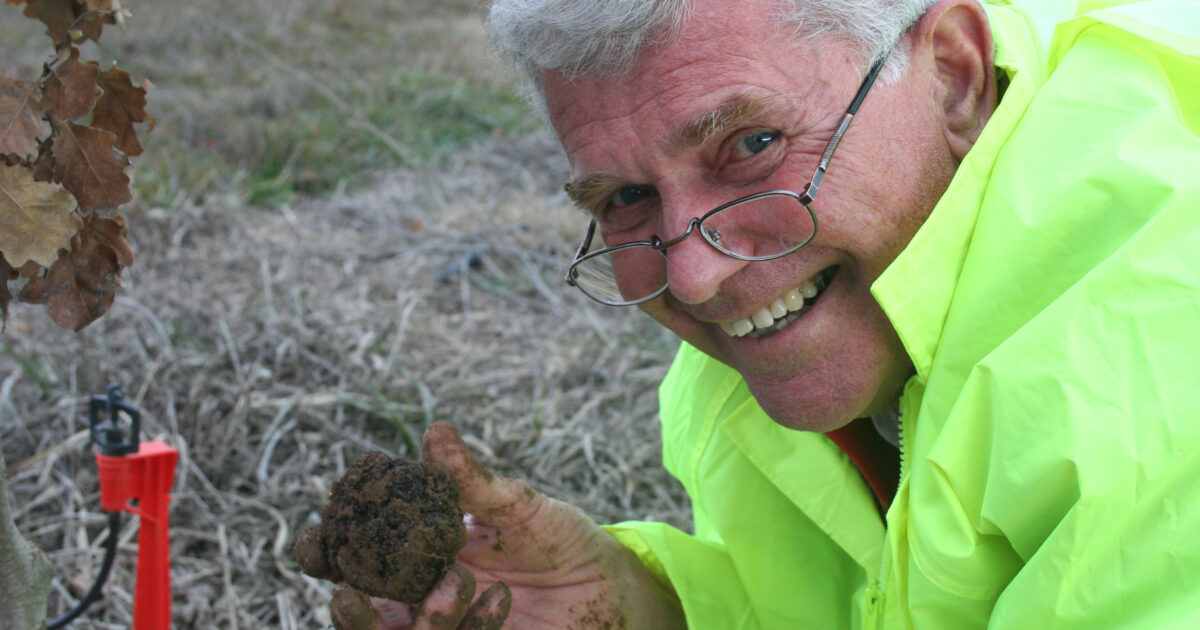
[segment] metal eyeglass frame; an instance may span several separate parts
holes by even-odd
[[[800,202],[809,213],[813,221],[813,232],[806,240],[781,253],[758,257],[740,255],[724,249],[717,243],[719,232],[715,238],[705,230],[699,231],[707,244],[723,254],[744,261],[764,261],[783,257],[801,249],[815,238],[817,230],[817,217],[811,205],[817,195],[819,186],[834,154],[856,113],[876,79],[889,55],[885,55],[873,65],[864,79],[843,118],[825,148],[812,177],[801,193],[784,190],[764,191],[745,196],[719,206],[700,217],[693,217],[684,232],[671,240],[664,242],[655,235],[648,241],[634,241],[600,249],[590,253],[588,249],[597,227],[595,219],[590,219],[585,236],[565,276],[567,284],[578,288],[591,298],[599,302],[615,306],[635,305],[657,298],[668,289],[667,283],[650,295],[633,301],[611,302],[600,300],[578,286],[576,268],[581,263],[595,257],[631,247],[651,247],[666,255],[666,249],[684,240],[700,225],[717,213],[735,206],[769,196],[789,196]]]

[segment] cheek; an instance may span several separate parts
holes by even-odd
[[[680,313],[669,307],[665,297],[661,297],[639,304],[638,308],[661,324],[674,332],[681,337],[687,339],[686,330],[682,330],[683,326],[684,320]]]
[[[835,213],[817,211],[821,226],[818,236],[830,245],[849,250],[859,266],[859,275],[868,283],[878,277],[906,246],[923,224],[947,187],[954,173],[954,164],[928,146],[925,159],[915,160],[907,156],[882,154],[876,168],[856,170],[852,163],[828,189],[827,207],[846,209]]]
[[[868,99],[834,157],[820,192],[822,206],[817,206],[817,214],[827,237],[845,244],[852,244],[865,276],[875,278],[903,250],[936,205],[957,169],[957,163],[949,151],[937,120],[923,113],[931,111],[925,95],[909,93],[892,86],[880,93],[897,106],[884,109],[881,99]]]
[[[930,159],[917,163],[909,175],[912,183],[897,191],[895,204],[878,209],[875,227],[879,247],[875,256],[879,264],[875,270],[876,276],[899,255],[928,218],[948,186],[956,169],[953,162],[935,154]]]
[[[666,297],[661,297],[638,305],[640,309],[682,339],[703,352],[721,360],[719,349],[710,336],[710,329],[693,318],[670,307]]]
[[[611,264],[611,273],[622,296],[628,300],[638,299],[660,290],[666,283],[665,258],[661,252],[652,248],[639,246],[615,250],[609,254],[608,259]]]

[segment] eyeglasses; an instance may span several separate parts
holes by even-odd
[[[812,206],[822,179],[841,140],[887,59],[887,54],[872,66],[822,154],[814,174],[801,193],[784,190],[760,192],[733,200],[691,220],[683,234],[664,242],[653,234],[649,240],[624,243],[588,252],[599,240],[596,220],[590,219],[585,237],[564,277],[567,283],[578,288],[591,298],[602,303],[616,306],[633,305],[657,298],[667,290],[666,263],[667,249],[689,237],[697,228],[704,241],[721,253],[739,260],[755,262],[776,259],[798,251],[812,241],[817,232],[817,218]]]

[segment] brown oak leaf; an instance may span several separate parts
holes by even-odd
[[[123,269],[132,265],[134,256],[132,251],[125,238],[128,234],[125,220],[120,214],[109,219],[93,213],[86,218],[80,232],[85,239],[110,248],[116,256],[119,267]]]
[[[59,42],[67,38],[71,27],[82,11],[83,7],[73,0],[27,0],[27,4],[24,14],[28,17],[42,21],[47,27],[47,35],[55,42]]]
[[[102,96],[103,91],[97,83],[100,72],[99,65],[94,63],[83,63],[79,61],[79,50],[73,46],[69,46],[69,57],[49,65],[47,75],[44,81],[44,93],[39,105],[44,109],[51,110],[55,117],[66,120],[78,118],[88,113]]]
[[[26,3],[25,15],[43,22],[47,27],[47,35],[56,43],[67,41],[69,36],[72,41],[79,41],[83,39],[99,40],[104,24],[116,24],[122,19],[123,9],[115,8],[113,0],[20,0],[16,2],[9,0],[9,4]]]
[[[24,161],[38,152],[38,137],[44,133],[45,127],[38,104],[40,93],[40,86],[35,83],[28,83],[0,76],[0,154],[11,154]]]
[[[104,24],[116,24],[121,18],[123,12],[112,10],[112,2],[94,2],[88,0],[87,6],[81,9],[81,15],[74,26],[79,29],[83,36],[94,41],[99,41]],[[100,9],[89,5],[107,5]]]
[[[134,123],[147,122],[151,131],[154,127],[156,121],[145,112],[147,88],[133,86],[129,73],[117,67],[113,66],[99,75],[98,83],[103,90],[103,95],[94,107],[91,126],[110,131],[116,135],[116,147],[128,156],[140,155],[143,150],[133,126]]]
[[[18,166],[0,166],[0,252],[8,263],[14,267],[19,267],[31,260],[45,267],[52,265],[58,256],[59,249],[69,249],[72,236],[78,232],[77,216],[73,211],[76,205],[72,195],[58,185],[33,181],[33,170]]]
[[[50,149],[53,138],[48,134],[44,139],[39,142],[38,157],[32,164],[34,171],[34,180],[44,182],[54,182],[54,165],[53,160],[50,156]]]
[[[104,314],[114,301],[116,291],[120,286],[120,254],[111,247],[105,238],[98,238],[86,231],[80,233],[72,250],[62,255],[50,268],[46,275],[29,280],[18,297],[24,302],[45,305],[50,318],[60,326],[78,331]]]
[[[55,133],[50,151],[54,161],[54,179],[74,195],[82,211],[100,210],[112,210],[133,199],[128,177],[123,170],[129,163],[128,159],[114,148],[115,136],[111,131],[84,126],[54,118],[52,124]]]

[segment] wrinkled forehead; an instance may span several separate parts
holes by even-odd
[[[799,36],[794,25],[785,24],[780,18],[777,0],[742,0],[732,3],[727,0],[698,0],[685,16],[680,28],[652,37],[636,58],[631,69],[570,79],[554,71],[545,72],[541,77],[542,94],[546,111],[552,118],[560,118],[565,111],[600,94],[611,100],[650,102],[652,96],[697,99],[728,84],[769,80],[772,72],[781,73],[791,78],[804,77],[810,82],[822,82],[821,55],[832,48],[845,48],[829,38],[812,38]],[[726,93],[716,97],[717,102],[730,96]]]
[[[838,53],[834,47],[801,46],[785,32],[774,30],[766,34],[748,16],[739,15],[726,24],[704,23],[703,28],[686,29],[672,42],[648,49],[627,73],[617,76],[569,80],[560,74],[548,73],[543,78],[545,105],[550,120],[569,154],[584,141],[616,143],[629,140],[620,134],[635,135],[640,142],[652,141],[665,150],[695,145],[737,121],[774,109],[788,110],[803,119],[808,111],[823,112],[828,108],[827,97],[838,74],[847,74],[837,61]]]

